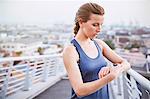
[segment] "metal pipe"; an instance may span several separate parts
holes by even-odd
[[[138,73],[132,69],[128,70],[127,73],[131,76],[143,87],[150,92],[150,81]]]

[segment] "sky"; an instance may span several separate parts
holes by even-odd
[[[108,24],[123,23],[123,22],[127,24],[130,22],[128,21],[133,21],[134,24],[138,23],[142,25],[149,25],[150,27],[150,14],[148,10],[150,9],[150,0],[90,0],[92,1],[88,0],[0,0],[0,24],[47,24],[62,23],[73,24],[74,22],[74,20],[75,14],[78,8],[83,4],[87,2],[95,2],[99,4],[104,7],[106,13],[105,15],[105,19],[104,24]]]

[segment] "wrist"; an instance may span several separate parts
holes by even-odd
[[[130,63],[126,60],[124,60],[121,64],[122,67],[124,71],[126,71],[130,69],[131,68]]]
[[[124,66],[121,64],[113,64],[114,67],[117,67],[119,72],[122,73],[124,70]]]

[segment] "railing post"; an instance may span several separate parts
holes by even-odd
[[[55,64],[54,71],[55,75],[58,75],[60,73],[59,60],[58,61],[59,57],[55,57]]]
[[[56,74],[60,74],[61,72],[61,68],[59,64],[57,64],[55,68],[55,70]],[[57,61],[59,61],[59,57],[56,58],[56,63],[60,63]]]
[[[6,99],[6,95],[8,83],[7,76],[9,75],[7,75],[5,80],[4,81],[0,94],[0,99]]]
[[[122,95],[121,84],[121,80],[120,82],[121,77],[120,79],[121,76],[119,76],[117,80],[118,86],[118,95]]]
[[[6,99],[7,87],[8,89],[7,85],[8,87],[8,82],[7,78],[6,78],[2,87],[0,94],[0,99]],[[6,77],[7,77],[7,76],[6,75]]]
[[[2,88],[2,94],[1,92],[2,96],[2,99],[6,99],[7,91],[7,90],[9,86],[8,87],[8,82],[9,82],[12,70],[13,62],[10,62],[10,65],[8,67],[8,72],[6,76],[6,78],[4,82],[4,86]]]
[[[123,76],[123,89],[124,95],[124,99],[129,99],[128,90],[126,89],[128,89],[127,85],[128,83],[125,77],[126,77],[126,73],[124,71]]]
[[[29,62],[27,63],[28,65],[26,67],[25,79],[24,86],[23,90],[26,91],[28,91],[31,85],[31,80],[30,73],[30,69]]]
[[[56,65],[55,59],[49,59],[49,63],[48,61],[47,66],[49,69],[48,73],[49,75],[50,76],[55,76],[56,75],[55,68],[56,68],[55,63]]]
[[[146,72],[149,73],[150,73],[149,68],[149,66],[150,62],[149,64],[148,59],[146,59]]]
[[[58,71],[57,73],[58,67],[58,62],[59,64],[58,59],[58,57],[54,57],[53,62],[51,64],[51,68],[50,68],[52,72],[52,74],[53,76],[58,75]]]
[[[48,66],[47,59],[46,57],[44,61],[43,74],[43,80],[41,81],[46,82],[48,78],[48,70],[49,72],[48,68],[49,70]]]

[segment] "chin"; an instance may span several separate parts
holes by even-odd
[[[90,37],[90,39],[94,39],[96,37]]]
[[[92,38],[95,38],[99,35],[96,35]]]

